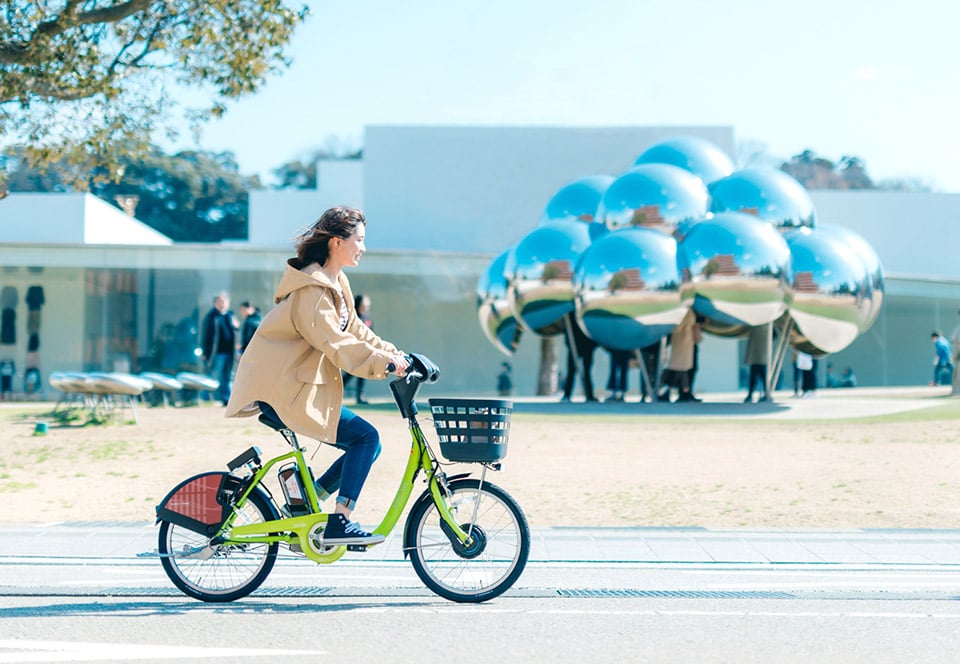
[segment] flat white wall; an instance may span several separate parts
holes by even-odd
[[[270,248],[291,247],[295,238],[317,219],[330,199],[326,199],[317,190],[284,190],[280,191],[251,191],[249,198],[249,239],[247,243],[236,243],[240,245],[245,244],[249,246]]]
[[[171,245],[172,240],[95,196],[83,193],[13,193],[0,202],[0,242],[23,243],[78,244]]]
[[[351,160],[321,160],[317,166],[317,187],[324,199],[338,201],[333,205],[347,205],[352,207],[363,208],[364,202],[363,180],[364,162],[360,158]],[[321,210],[316,212],[316,217],[320,217]]]
[[[92,195],[85,195],[83,201],[83,242],[87,244],[157,245],[169,245],[174,244],[171,239],[106,202]]]
[[[12,193],[0,202],[0,242],[32,242],[78,244],[83,242],[84,228],[84,194],[46,193]]]
[[[501,253],[536,227],[543,209],[560,187],[581,177],[597,174],[620,175],[649,145],[669,137],[688,134],[709,140],[732,156],[734,147],[733,127],[631,127],[615,128],[501,127],[405,127],[375,126],[366,129],[364,144],[364,187],[370,247],[375,249],[460,252]]]
[[[960,234],[960,194],[888,192],[872,191],[818,191],[810,191],[817,213],[818,223],[844,226],[858,233],[874,248],[881,260],[885,273],[905,277],[935,277],[939,279],[960,279],[960,266],[954,246]]]
[[[314,190],[251,191],[249,201],[248,242],[235,244],[269,248],[291,248],[296,237],[317,220],[324,210],[335,205],[345,205],[364,208],[363,181],[364,161],[358,160],[318,161],[318,188]]]

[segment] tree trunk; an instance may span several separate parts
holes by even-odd
[[[558,367],[557,336],[542,336],[541,341],[540,370],[538,379],[537,392],[537,396],[548,396],[556,394],[559,388],[558,383]]]

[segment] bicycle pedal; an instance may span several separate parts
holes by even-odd
[[[370,545],[352,544],[347,546],[347,550],[355,552],[366,552]]]

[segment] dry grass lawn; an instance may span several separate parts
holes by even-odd
[[[519,412],[513,418],[510,447],[503,471],[492,479],[517,497],[533,526],[700,526],[716,528],[960,528],[960,400],[937,398],[932,407],[897,415],[827,421],[818,420],[650,416],[642,413],[611,415],[588,413],[554,414]],[[16,405],[0,408],[3,454],[0,463],[0,524],[93,521],[152,521],[155,504],[179,481],[201,471],[225,469],[226,462],[251,445],[259,445],[266,456],[288,450],[281,437],[252,419],[225,420],[219,406],[139,408],[139,425],[126,421],[105,425],[58,425],[49,417],[53,404]],[[364,524],[375,524],[394,493],[409,447],[406,423],[387,404],[359,411],[380,429],[385,446],[365,489],[355,517]],[[311,464],[318,475],[336,452],[324,445]],[[36,421],[50,421],[47,435],[34,435]],[[436,440],[430,423],[423,418],[429,439]]]

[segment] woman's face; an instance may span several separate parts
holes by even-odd
[[[335,263],[341,266],[358,266],[361,257],[365,252],[365,224],[359,224],[354,232],[347,239],[339,238],[334,238],[331,242],[331,257]]]

